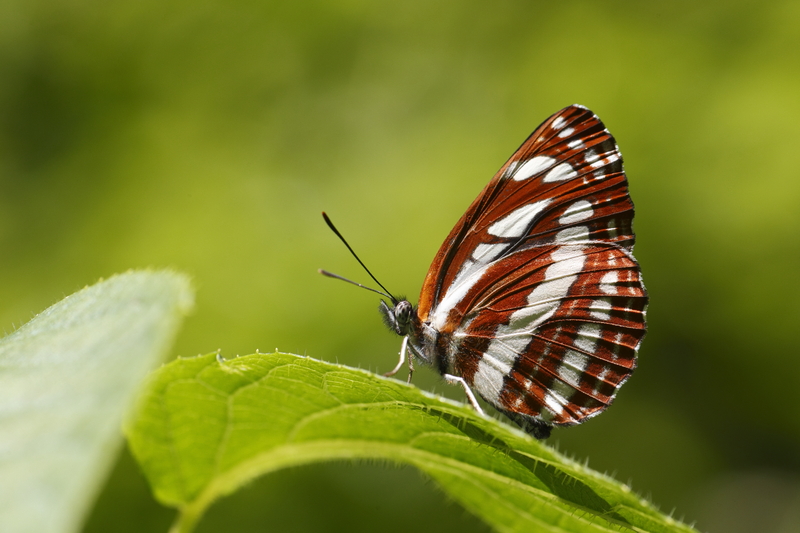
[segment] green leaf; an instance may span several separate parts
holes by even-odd
[[[160,502],[181,509],[173,531],[190,531],[210,503],[260,475],[285,467],[341,459],[382,459],[411,464],[425,472],[464,507],[500,531],[636,531],[687,532],[695,530],[664,516],[621,484],[573,462],[526,435],[494,419],[479,415],[472,408],[431,395],[401,382],[356,369],[283,353],[257,354],[224,361],[215,354],[173,361],[154,373],[134,419],[126,429],[132,449]]]
[[[192,292],[186,276],[168,272],[128,272],[81,290],[49,308],[0,341],[0,532],[68,532],[77,530],[110,466],[122,440],[120,428],[122,420],[132,405],[141,382],[164,354],[171,343],[182,317],[192,306]]]

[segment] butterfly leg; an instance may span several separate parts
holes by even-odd
[[[408,360],[408,368],[409,372],[408,375],[407,383],[411,383],[413,373],[415,369],[413,362],[413,354],[414,352],[412,348],[412,354],[409,355]],[[403,349],[405,350],[408,345],[408,339],[407,335],[404,339]]]
[[[393,376],[398,372],[405,362],[406,358],[406,354],[408,343],[408,336],[404,337],[399,355],[400,357],[398,362],[394,369],[382,375],[389,377]],[[413,371],[413,367],[411,367],[411,363],[409,362],[411,370]],[[409,380],[410,382],[410,375]]]
[[[444,374],[443,376],[446,382],[452,385],[460,385],[463,387],[468,398],[473,407],[479,414],[484,415],[484,412],[478,403],[476,398],[470,387],[462,377],[460,377],[448,374]]]

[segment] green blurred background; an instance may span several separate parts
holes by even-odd
[[[587,105],[603,119],[621,146],[637,211],[638,256],[651,297],[649,325],[637,372],[607,413],[578,428],[555,431],[550,443],[599,471],[607,471],[703,531],[800,532],[800,359],[797,346],[800,255],[800,6],[799,2],[675,2],[385,1],[69,2],[7,0],[0,4],[0,319],[6,333],[65,295],[115,272],[150,266],[173,267],[193,275],[198,303],[177,341],[176,356],[220,350],[227,356],[276,349],[386,372],[394,364],[400,340],[382,328],[375,295],[317,275],[320,267],[367,282],[366,276],[320,219],[324,208],[386,286],[415,300],[430,260],[461,213],[523,139],[547,116],[572,102]],[[214,506],[198,531],[483,531],[487,530],[414,470],[376,463],[319,465],[270,475]],[[85,531],[166,531],[174,513],[154,502],[131,457],[124,451],[99,498]],[[461,400],[430,371],[420,371],[414,383]]]

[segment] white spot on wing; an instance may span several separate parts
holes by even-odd
[[[571,149],[578,149],[584,146],[584,142],[580,139],[576,139],[570,142],[566,145]]]
[[[473,386],[490,403],[497,403],[502,390],[504,377],[510,375],[512,368],[522,353],[524,353],[531,339],[530,335],[524,334],[517,334],[494,339],[482,356],[479,366],[473,378]]]
[[[512,238],[520,237],[524,235],[534,219],[550,202],[550,200],[543,200],[529,204],[524,205],[490,226],[487,231],[491,234],[499,237]]]
[[[487,351],[482,357],[477,370],[473,377],[473,386],[479,393],[485,399],[493,404],[497,404],[499,399],[500,393],[503,387],[503,379],[511,372],[511,366],[503,362],[493,358],[491,354]]]
[[[551,167],[555,164],[556,160],[553,158],[545,156],[537,156],[528,160],[517,169],[512,176],[515,181],[520,181],[531,178],[533,176]]]
[[[465,297],[468,292],[483,276],[488,268],[488,263],[477,269],[472,269],[468,267],[462,269],[448,289],[440,302],[431,315],[431,322],[436,330],[443,330],[450,311]]]
[[[589,357],[582,353],[572,350],[568,350],[565,355],[563,362],[565,364],[573,370],[580,373],[584,372],[588,366],[589,362]]]
[[[480,263],[487,263],[493,260],[501,254],[504,249],[508,246],[506,243],[497,243],[493,244],[480,243],[476,247],[472,254],[472,259]]]
[[[572,350],[567,350],[564,357],[557,370],[559,378],[566,383],[576,388],[580,386],[580,380],[582,375],[588,366],[589,361],[589,357],[579,352]]]
[[[566,120],[562,117],[558,117],[553,121],[552,126],[555,129],[561,129],[564,125]]]
[[[570,205],[559,219],[559,223],[565,225],[581,221],[591,217],[593,214],[592,204],[588,201],[584,200],[579,200]]]
[[[554,262],[548,269],[546,272],[546,278],[550,278],[550,269],[556,267],[561,262],[565,262],[579,258],[581,259],[581,269],[585,259],[583,246],[571,245],[573,246],[563,246],[558,248],[551,253],[551,257]],[[559,268],[556,274],[562,274],[563,269]],[[575,273],[579,272],[581,270],[577,270]]]
[[[598,320],[605,321],[609,320],[612,307],[611,301],[606,298],[600,298],[591,302],[590,307],[590,316]]]
[[[619,280],[619,276],[617,271],[608,271],[601,279],[600,290],[606,294],[613,295],[617,295],[617,289],[616,285]]]
[[[609,165],[619,160],[620,156],[618,152],[613,152],[605,158],[595,162],[591,163],[591,167],[596,169],[600,167]]]
[[[596,349],[597,343],[602,336],[600,324],[586,323],[579,328],[577,333],[578,335],[574,342],[576,347],[586,353],[594,353]]]
[[[569,163],[564,162],[556,166],[546,174],[543,180],[545,182],[562,181],[571,179],[577,176],[577,173]]]
[[[573,129],[575,128],[566,128],[558,134],[559,139],[560,138],[564,138],[569,136],[573,134],[575,130]]]
[[[555,240],[559,243],[576,242],[587,241],[589,236],[589,230],[587,226],[576,226],[574,227],[566,228],[560,231],[556,235]]]
[[[568,402],[561,396],[553,391],[547,391],[544,396],[545,407],[556,416],[549,418],[551,419],[561,415],[564,411],[563,405]]]

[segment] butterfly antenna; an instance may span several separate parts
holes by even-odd
[[[328,226],[345,245],[350,252],[368,274],[385,292],[382,292],[353,281],[333,273],[320,269],[319,272],[325,276],[341,280],[382,295],[388,297],[395,305],[398,301],[377,279],[360,259],[349,244],[334,225],[326,213],[322,212],[323,217]]]

